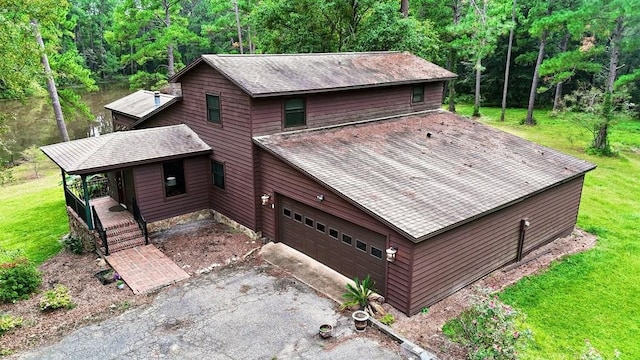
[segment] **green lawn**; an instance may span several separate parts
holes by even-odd
[[[58,252],[62,247],[59,241],[64,234],[68,232],[68,222],[66,214],[63,189],[59,184],[61,178],[59,169],[47,160],[40,174],[40,178],[32,178],[34,173],[29,165],[22,165],[12,169],[16,181],[8,185],[0,186],[0,247],[7,250],[21,249],[30,260],[39,264]]]
[[[525,110],[507,110],[507,120],[503,123],[499,122],[500,109],[482,109],[483,117],[480,121],[539,143],[587,160],[598,165],[597,169],[589,173],[586,177],[577,225],[598,235],[598,243],[595,249],[566,259],[553,265],[544,275],[524,279],[501,294],[502,299],[525,312],[528,317],[526,323],[534,332],[535,344],[523,354],[523,359],[576,359],[584,348],[585,338],[609,360],[617,348],[621,353],[620,359],[640,359],[640,243],[638,238],[640,227],[640,120],[623,120],[613,126],[610,137],[613,148],[621,152],[618,157],[608,158],[585,155],[584,150],[590,139],[590,132],[560,117],[551,117],[547,111],[539,110],[535,113],[538,126],[530,127],[518,124],[525,115]],[[471,107],[459,106],[459,114],[471,114]]]

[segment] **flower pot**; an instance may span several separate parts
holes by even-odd
[[[125,288],[125,286],[126,286],[124,281],[120,280],[118,280],[116,284],[118,289],[122,289],[121,290]]]
[[[368,325],[369,315],[367,312],[360,310],[353,312],[352,317],[354,321],[355,328],[357,332],[364,332],[366,329]]]
[[[319,334],[321,338],[326,339],[332,336],[333,326],[328,324],[324,324],[320,326],[319,330]]]

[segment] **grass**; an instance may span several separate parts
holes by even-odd
[[[620,351],[620,359],[640,359],[640,247],[638,236],[640,217],[640,120],[622,119],[612,127],[610,138],[613,149],[619,151],[619,156],[610,158],[586,155],[584,151],[591,138],[590,132],[565,119],[566,114],[554,117],[544,110],[536,111],[537,126],[530,127],[518,124],[525,116],[525,110],[508,110],[506,122],[499,122],[500,109],[482,109],[483,117],[480,121],[539,143],[587,160],[598,165],[597,169],[587,174],[578,218],[578,226],[599,236],[596,249],[564,259],[554,265],[542,275],[526,278],[506,290],[499,296],[528,315],[526,325],[533,330],[535,344],[523,353],[522,359],[577,359],[584,349],[586,338],[607,359],[614,358],[614,352]],[[472,114],[471,107],[459,106],[458,111],[462,115]]]
[[[35,179],[33,168],[28,164],[24,164],[12,169],[15,182],[0,187],[0,248],[7,250],[21,250],[32,262],[39,264],[57,253],[62,247],[60,240],[62,236],[68,232],[68,224],[63,191],[59,183],[61,179],[59,169],[49,161],[45,161],[39,172],[40,177]]]

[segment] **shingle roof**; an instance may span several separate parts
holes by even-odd
[[[364,53],[290,54],[266,55],[204,55],[197,61],[174,76],[170,81],[176,81],[192,67],[203,61],[221,73],[251,96],[256,97],[308,93],[424,82],[448,80],[457,77],[452,72],[409,53],[391,52],[370,52]]]
[[[141,121],[153,115],[166,108],[177,101],[180,97],[167,94],[159,93],[159,99],[160,103],[156,107],[154,96],[154,92],[145,90],[140,90],[136,92],[121,98],[106,105],[105,108],[109,110],[124,114]]]
[[[113,169],[188,155],[204,154],[211,152],[211,148],[199,138],[197,134],[186,125],[179,125],[118,132],[108,134],[49,145],[41,147],[42,151],[67,173],[72,174],[87,174],[105,171]]]
[[[323,184],[358,207],[417,242],[553,186],[591,170],[596,166],[587,162],[447,112],[434,112],[380,121],[316,130],[278,134],[253,138],[256,144]]]

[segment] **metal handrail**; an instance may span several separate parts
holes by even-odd
[[[97,231],[102,241],[103,245],[105,249],[105,256],[109,256],[109,251],[107,237],[106,232],[103,226],[95,208],[95,206],[91,207],[92,211],[94,220],[95,228]]]
[[[85,202],[76,196],[72,191],[67,188],[64,188],[66,205],[73,209],[80,218],[87,224],[88,224],[86,212],[86,207]]]
[[[147,223],[141,213],[137,203],[136,198],[133,198],[133,211],[134,219],[135,219],[145,238],[145,244],[148,245],[149,243],[147,225]]]

